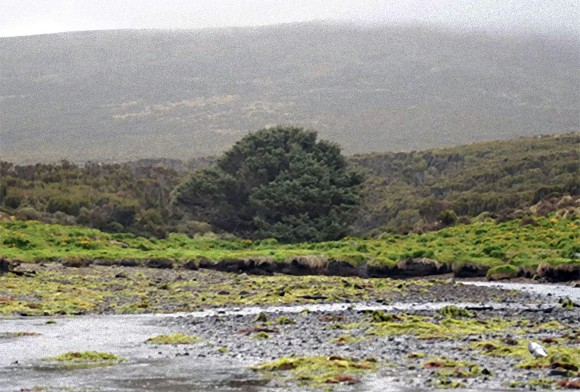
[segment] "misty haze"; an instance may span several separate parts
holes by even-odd
[[[423,392],[452,388],[468,392],[580,389],[580,96],[578,6],[568,0],[299,0],[284,2],[277,0],[0,0],[0,391],[205,392]]]
[[[219,154],[250,131],[278,124],[293,124],[317,130],[321,137],[340,143],[347,154],[381,151],[412,150],[444,145],[521,136],[578,131],[578,43],[574,39],[550,36],[480,32],[462,33],[431,28],[407,27],[360,27],[319,23],[305,23],[265,27],[184,31],[117,31],[83,32],[0,39],[0,106],[0,153],[5,160],[16,162],[56,161],[60,159],[122,161],[153,157],[186,159]]]

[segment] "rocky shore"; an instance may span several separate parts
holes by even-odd
[[[236,358],[258,366],[248,378],[266,380],[268,388],[285,387],[299,390],[345,388],[351,384],[350,390],[364,390],[367,384],[394,384],[419,390],[430,388],[464,388],[480,390],[579,388],[580,338],[578,330],[579,308],[531,294],[457,284],[431,286],[420,295],[394,297],[396,305],[382,310],[376,310],[381,301],[336,308],[329,311],[283,311],[272,313],[247,314],[224,311],[209,317],[194,315],[162,319],[162,325],[200,337],[205,345],[190,347],[159,347],[158,355],[195,356],[202,361],[218,361],[222,358]],[[297,367],[308,358],[320,358],[332,361],[370,361],[378,365],[367,371],[351,372],[346,368],[335,373],[322,371],[308,362],[312,372]],[[550,357],[536,359],[528,352],[526,346],[529,341],[536,341],[545,346]],[[466,307],[437,307],[443,301],[472,304]],[[361,310],[365,307],[375,310]]]
[[[220,378],[219,384],[208,381],[206,374],[179,373],[179,380],[188,387],[163,390],[192,390],[190,385],[212,385],[220,391],[299,391],[320,390],[357,391],[417,391],[442,388],[462,388],[469,391],[555,388],[578,389],[580,381],[579,297],[563,295],[578,290],[576,281],[565,285],[543,284],[541,295],[519,290],[479,286],[457,282],[451,273],[418,279],[369,278],[313,275],[298,276],[282,275],[268,276],[199,269],[104,266],[66,267],[59,263],[22,265],[1,277],[0,308],[21,329],[8,329],[5,338],[14,345],[13,359],[20,361],[23,349],[18,342],[28,339],[46,340],[45,344],[58,355],[67,344],[67,350],[109,351],[127,360],[107,370],[119,381],[131,369],[132,386],[159,365],[158,386],[175,381],[174,369],[210,369],[227,364],[236,364],[225,373],[207,372],[209,376]],[[29,368],[24,362],[1,369],[11,381],[13,373],[25,377],[17,385],[37,385],[36,357],[31,355]],[[76,328],[63,332],[69,323],[82,325],[84,317],[106,325],[114,334],[97,329],[87,335]],[[67,388],[86,379],[89,386],[95,387],[110,380],[64,371]],[[529,341],[539,342],[547,349],[548,357],[535,359],[526,349]],[[128,332],[138,326],[169,335],[161,339],[142,334],[129,338]],[[62,341],[53,341],[61,335],[83,341],[78,347]],[[152,315],[131,316],[127,313],[148,313]],[[137,386],[135,390],[160,390]],[[19,332],[33,332],[41,335],[24,335]],[[52,323],[36,316],[49,316]],[[66,390],[50,387],[47,392]],[[114,344],[108,342],[113,336],[117,336]],[[127,390],[113,386],[111,391]],[[65,377],[53,372],[51,377]]]

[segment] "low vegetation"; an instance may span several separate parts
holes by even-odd
[[[481,216],[470,224],[460,224],[437,231],[421,234],[399,235],[384,235],[379,239],[345,238],[338,241],[295,244],[280,244],[272,239],[253,241],[233,238],[225,239],[210,235],[191,238],[183,234],[172,234],[165,240],[152,239],[128,234],[112,234],[80,227],[42,224],[37,221],[22,221],[14,220],[0,221],[0,257],[27,262],[67,261],[71,266],[85,266],[91,264],[112,265],[140,265],[161,268],[172,268],[186,265],[190,268],[198,268],[203,261],[210,263],[225,260],[254,260],[256,264],[267,263],[303,263],[305,267],[325,266],[330,260],[343,261],[355,266],[365,263],[377,267],[393,267],[398,261],[411,258],[432,258],[446,265],[451,269],[468,265],[483,266],[487,269],[497,267],[491,270],[490,275],[509,273],[510,277],[526,272],[534,275],[539,265],[572,265],[580,263],[580,249],[578,245],[580,229],[579,221],[553,214],[548,216],[536,218],[532,226],[519,219],[499,223]]]
[[[440,314],[446,317],[451,318],[457,319],[458,318],[472,318],[475,316],[474,313],[470,312],[469,310],[452,305],[449,305],[440,310]]]
[[[104,352],[86,351],[84,352],[69,352],[52,357],[44,358],[43,361],[48,363],[52,363],[61,369],[77,369],[97,367],[108,366],[113,366],[126,360],[111,353]]]
[[[158,344],[176,345],[187,344],[191,344],[200,342],[201,340],[200,338],[182,333],[176,333],[174,334],[164,335],[160,335],[147,339],[145,343]]]
[[[387,298],[400,292],[393,280],[389,279],[370,281],[356,277],[347,278],[322,276],[306,276],[299,279],[293,276],[250,276],[203,270],[194,271],[184,270],[163,270],[139,267],[93,266],[86,268],[64,267],[57,263],[23,265],[29,268],[27,273],[22,275],[8,273],[0,276],[0,315],[73,315],[95,313],[118,314],[187,312],[209,307],[256,305],[306,304],[324,302],[362,301],[374,298]],[[421,284],[408,284],[408,290],[421,289]],[[289,322],[282,319],[282,324]]]
[[[571,377],[576,377],[580,376],[580,348],[576,345],[572,345],[564,339],[561,343],[556,339],[550,339],[551,342],[541,342],[548,354],[548,357],[533,358],[527,348],[529,340],[525,339],[517,340],[512,339],[508,340],[493,340],[474,343],[470,346],[486,355],[512,357],[519,359],[521,361],[515,365],[519,368],[528,369],[543,368],[560,369],[562,374]]]
[[[329,356],[297,357],[281,358],[273,362],[269,362],[256,365],[252,369],[268,377],[277,379],[282,382],[295,383],[301,385],[321,387],[325,385],[330,386],[336,384],[355,384],[360,382],[360,377],[366,372],[379,370],[380,365],[375,358],[360,359],[362,360],[338,355],[331,355]]]
[[[400,314],[393,317],[393,321],[385,321],[377,322],[373,320],[371,328],[367,329],[366,334],[373,336],[382,336],[415,335],[422,339],[452,339],[463,336],[483,334],[491,332],[503,332],[514,326],[514,323],[497,318],[497,319],[482,320],[472,319],[461,320],[452,318],[447,318],[439,320],[426,316]]]
[[[21,337],[34,336],[39,336],[42,334],[35,332],[22,331],[18,331],[16,332],[1,332],[0,335],[0,339],[4,339]]]

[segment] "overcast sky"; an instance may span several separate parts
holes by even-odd
[[[490,28],[508,31],[514,29],[542,32],[578,33],[580,24],[580,1],[572,0],[325,0],[102,0],[0,0],[0,37],[41,34],[67,31],[139,28],[180,29],[233,26],[254,26],[313,20],[332,20],[368,23],[411,23],[416,22],[464,28]]]

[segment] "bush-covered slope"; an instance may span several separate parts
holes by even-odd
[[[490,212],[502,219],[521,216],[521,212],[515,210],[527,208],[548,195],[580,194],[580,133],[562,135],[524,138],[507,141],[485,142],[462,146],[407,153],[366,154],[353,157],[351,161],[368,171],[369,177],[366,184],[367,198],[355,226],[355,231],[360,234],[378,233],[384,231],[408,231],[413,229],[434,228],[454,221],[456,216],[475,216],[483,212]]]
[[[17,166],[4,162],[0,162],[0,208],[22,219],[33,219],[62,224],[78,224],[112,232],[125,231],[163,236],[169,221],[169,194],[179,181],[179,174],[174,170],[161,167],[130,165],[105,165],[90,163],[80,166],[64,161],[58,165],[41,164],[24,166]]]
[[[524,216],[522,210],[549,195],[579,194],[580,150],[580,133],[569,134],[484,143],[416,152],[360,155],[349,158],[351,162],[367,172],[366,199],[352,228],[356,235],[376,235],[385,231],[402,232],[437,228],[452,223],[463,216],[473,217],[483,212],[489,212],[500,220]],[[182,216],[174,215],[169,207],[170,195],[173,189],[189,176],[189,169],[212,164],[216,160],[206,159],[185,164],[178,161],[160,161],[152,160],[116,165],[89,163],[80,166],[67,162],[56,165],[43,164],[19,166],[0,161],[0,209],[21,219],[35,219],[51,223],[78,224],[112,232],[122,231],[162,237],[173,231],[192,234],[210,230],[207,224],[184,220]],[[538,212],[542,215],[554,209],[545,204]]]

